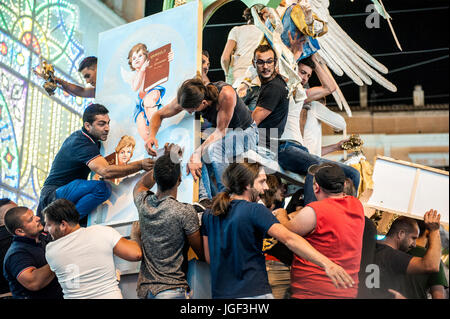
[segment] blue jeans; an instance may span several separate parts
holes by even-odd
[[[156,295],[154,295],[149,291],[147,295],[147,299],[189,299],[189,294],[186,290],[185,288],[174,288],[176,289],[171,289],[162,291]]]
[[[99,205],[108,199],[111,194],[111,186],[107,182],[103,181],[76,179],[68,184],[60,187],[56,191],[56,199],[64,198],[74,203],[76,208],[80,215],[80,219],[86,216],[94,210]]]
[[[213,173],[216,179],[218,192],[224,191],[225,187],[222,183],[222,175],[228,165],[233,162],[235,157],[249,150],[256,150],[259,136],[258,129],[255,122],[245,130],[239,129],[228,132],[222,139],[213,143],[208,146],[205,157],[203,161],[212,168]]]
[[[211,199],[217,194],[217,190],[214,183],[212,183],[211,176],[211,174],[213,174],[210,164],[207,164],[202,161],[202,173],[199,185],[199,201],[206,198]]]
[[[304,199],[305,205],[317,200],[313,190],[313,176],[308,174],[308,168],[312,165],[322,164],[327,162],[336,164],[342,168],[347,178],[350,178],[353,182],[356,190],[358,189],[360,181],[360,176],[359,171],[352,167],[339,162],[331,161],[309,153],[307,148],[297,143],[287,141],[279,143],[278,158],[279,165],[284,169],[301,175],[306,175],[304,189]]]

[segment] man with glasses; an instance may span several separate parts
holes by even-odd
[[[260,144],[270,149],[270,144],[271,138],[279,139],[283,133],[287,118],[289,107],[288,90],[285,82],[276,70],[276,65],[277,59],[276,54],[272,48],[268,45],[260,45],[254,52],[253,64],[257,71],[258,76],[261,82],[261,88],[256,107],[252,113],[252,118],[258,126],[261,135]]]

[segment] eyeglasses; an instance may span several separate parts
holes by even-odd
[[[254,63],[259,66],[264,66],[265,64],[270,65],[272,65],[275,61],[275,59],[270,59],[266,60],[256,59],[258,60],[254,60]]]

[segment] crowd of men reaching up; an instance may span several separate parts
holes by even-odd
[[[209,132],[191,155],[186,169],[199,182],[200,204],[195,206],[177,201],[177,191],[181,181],[181,147],[166,143],[163,155],[120,165],[109,164],[100,153],[101,142],[107,139],[110,128],[109,110],[101,104],[90,104],[83,113],[83,127],[64,140],[42,189],[37,214],[6,199],[2,200],[1,236],[4,253],[2,293],[18,298],[121,298],[113,255],[129,261],[142,261],[137,284],[137,293],[140,298],[189,298],[191,291],[186,280],[187,248],[191,247],[199,260],[205,260],[211,267],[211,298],[424,298],[428,290],[436,297],[442,296],[447,283],[442,276],[432,284],[431,276],[439,274],[441,246],[439,231],[440,215],[432,209],[424,215],[423,235],[427,242],[419,256],[407,255],[407,251],[416,246],[419,230],[417,221],[407,218],[397,218],[383,242],[376,242],[376,232],[357,197],[361,174],[346,164],[325,159],[319,155],[340,149],[341,142],[311,154],[303,136],[322,134],[307,131],[308,103],[321,100],[335,90],[317,54],[298,61],[297,70],[307,97],[297,103],[289,94],[285,80],[277,71],[278,56],[270,44],[252,43],[251,32],[232,31],[222,56],[222,64],[229,78],[230,52],[241,52],[231,81],[208,82],[209,55],[203,51],[203,76],[185,80],[179,87],[176,98],[149,116],[145,144],[148,154],[155,156],[158,145],[157,134],[163,120],[184,111],[201,116]],[[120,178],[145,171],[132,191],[140,222],[134,222],[130,239],[125,239],[113,228],[99,225],[86,227],[86,217],[112,195],[108,179]],[[260,164],[236,160],[237,156],[251,150],[262,152],[273,153],[282,169],[305,176],[304,189],[284,205],[283,185]],[[74,95],[95,97],[97,59],[90,56],[81,63],[79,70],[92,88],[83,88],[56,78],[63,89]],[[246,57],[248,66],[254,66],[257,77],[237,82],[242,76],[238,74]],[[308,81],[314,71],[322,85],[308,88]],[[87,180],[91,171],[101,176],[100,180]],[[156,183],[157,192],[151,191]]]

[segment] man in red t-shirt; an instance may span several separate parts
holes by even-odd
[[[343,192],[346,177],[342,169],[334,164],[326,163],[311,166],[309,171],[314,177],[313,190],[318,201],[310,203],[299,212],[291,221],[283,211],[276,217],[289,229],[303,237],[315,248],[331,260],[343,267],[357,284],[361,257],[362,241],[364,226],[364,212],[363,207],[359,200],[352,196],[346,196]],[[291,298],[312,298],[316,299],[327,298],[356,298],[358,285],[345,289],[337,289],[322,269],[304,259],[294,255],[291,270]]]

